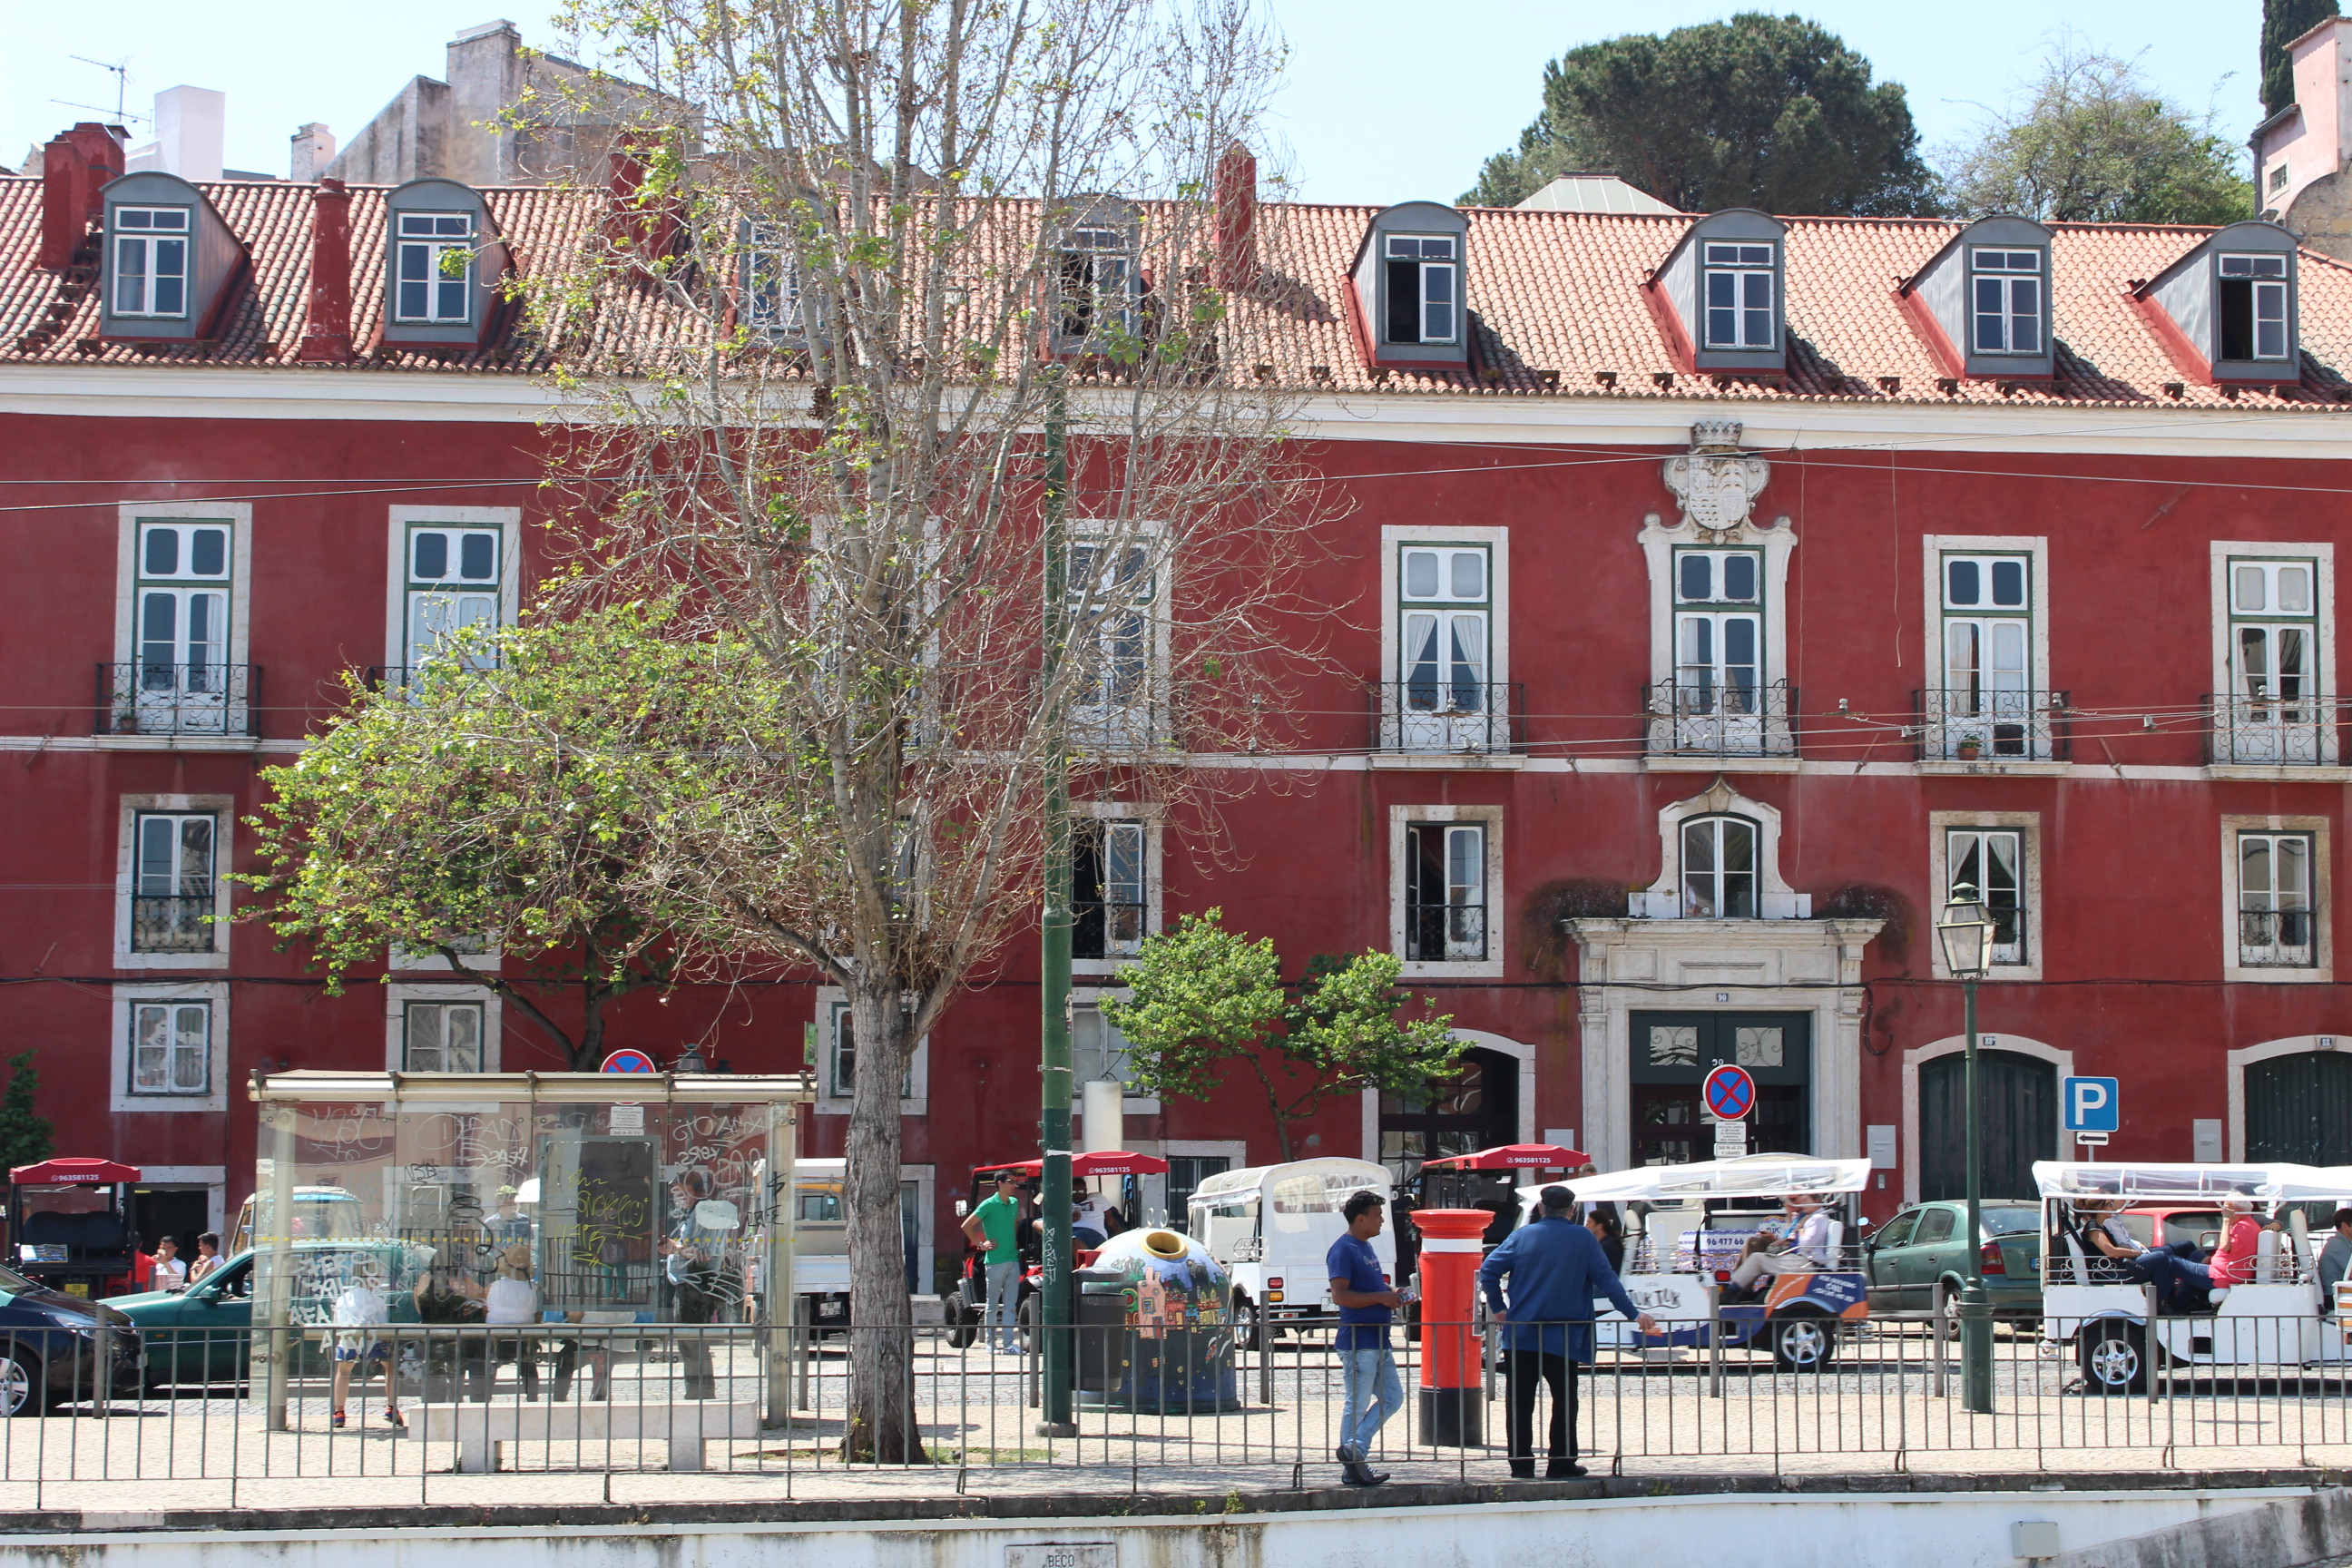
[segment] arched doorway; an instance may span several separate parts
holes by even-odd
[[[2352,1061],[2335,1051],[2305,1051],[2252,1063],[2244,1068],[2244,1109],[2247,1160],[2256,1162],[2284,1162],[2325,1165],[2352,1163]]]
[[[1401,1182],[1409,1180],[1423,1160],[1513,1142],[1518,1139],[1519,1061],[1509,1056],[1483,1047],[1466,1051],[1454,1078],[1424,1100],[1382,1094],[1380,1102],[1381,1160]]]
[[[1979,1051],[1983,1197],[2029,1199],[2036,1195],[2032,1163],[2053,1157],[2057,1139],[2057,1082],[2053,1064],[2021,1054],[1995,1049]],[[1920,1067],[1918,1118],[1921,1200],[1964,1197],[1966,1184],[1966,1054],[1956,1052],[1930,1058]]]

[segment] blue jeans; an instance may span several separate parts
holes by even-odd
[[[1385,1423],[1402,1406],[1403,1392],[1391,1347],[1381,1345],[1374,1348],[1338,1352],[1342,1369],[1345,1396],[1339,1429],[1340,1444],[1361,1457],[1370,1455],[1370,1444]]]
[[[1002,1264],[984,1265],[986,1286],[985,1321],[986,1337],[992,1348],[1013,1353],[1019,1350],[1015,1310],[1021,1270],[1018,1260]]]

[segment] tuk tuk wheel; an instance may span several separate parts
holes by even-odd
[[[1016,1322],[1020,1344],[1024,1354],[1036,1352],[1041,1342],[1041,1302],[1038,1295],[1032,1293],[1022,1298],[1016,1311]]]
[[[1234,1300],[1234,1311],[1236,1322],[1235,1344],[1238,1349],[1262,1352],[1269,1347],[1272,1335],[1264,1307],[1244,1297],[1236,1296]]]
[[[41,1415],[47,1406],[46,1388],[38,1358],[17,1344],[0,1345],[0,1418]]]
[[[946,1340],[950,1347],[960,1350],[969,1346],[976,1340],[982,1318],[963,1301],[960,1291],[944,1292],[941,1298],[947,1328]]]
[[[1796,1373],[1817,1373],[1825,1370],[1835,1358],[1834,1326],[1826,1319],[1810,1314],[1777,1319],[1770,1327],[1771,1343],[1776,1371]]]
[[[2149,1367],[2144,1331],[2136,1324],[2109,1321],[2086,1330],[2080,1338],[2078,1354],[2086,1393],[2106,1395],[2126,1395],[2145,1392]]]

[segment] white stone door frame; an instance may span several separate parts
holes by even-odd
[[[1902,1059],[1902,1142],[1897,1151],[1897,1163],[1903,1172],[1903,1201],[1906,1205],[1921,1202],[1921,1174],[1919,1110],[1919,1082],[1922,1065],[1927,1060],[1965,1052],[1966,1036],[1952,1036],[1906,1050]],[[2074,1075],[2074,1052],[2012,1033],[1979,1031],[1979,1050],[2000,1050],[2052,1063],[2060,1082]],[[2071,1158],[2062,1107],[2058,1116],[2054,1147],[2049,1157],[2061,1162]]]
[[[1514,1059],[1517,1065],[1517,1109],[1515,1142],[1534,1142],[1536,1120],[1536,1047],[1487,1032],[1458,1028],[1452,1031],[1454,1037],[1474,1047],[1486,1049]],[[1381,1162],[1380,1092],[1367,1089],[1360,1097],[1362,1159],[1374,1163]]]
[[[2347,1037],[2308,1035],[2284,1037],[2229,1050],[2225,1057],[2227,1075],[2227,1156],[2232,1163],[2246,1161],[2244,1069],[2252,1064],[2278,1058],[2321,1051],[2321,1040],[2329,1042],[2326,1050],[2343,1049]]]

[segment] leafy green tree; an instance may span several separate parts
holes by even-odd
[[[35,1113],[35,1101],[39,1079],[34,1065],[35,1052],[27,1050],[9,1058],[10,1077],[5,1091],[0,1093],[0,1171],[45,1160],[54,1152],[53,1127],[49,1120]]]
[[[1450,1016],[1400,1016],[1414,999],[1396,988],[1402,963],[1393,956],[1370,951],[1347,961],[1318,954],[1300,982],[1285,984],[1272,939],[1251,940],[1223,929],[1220,909],[1181,918],[1177,930],[1146,938],[1135,961],[1120,972],[1129,995],[1102,1001],[1102,1013],[1130,1042],[1129,1060],[1139,1087],[1150,1095],[1204,1100],[1237,1064],[1252,1074],[1263,1093],[1284,1161],[1295,1157],[1291,1129],[1335,1095],[1370,1089],[1420,1096],[1453,1070],[1465,1047],[1452,1035]]]
[[[1938,210],[1934,178],[1919,156],[1918,136],[1899,83],[1873,83],[1871,65],[1832,34],[1803,17],[1743,13],[1725,21],[1680,28],[1664,35],[1631,35],[1574,48],[1545,68],[1542,113],[1523,132],[1517,147],[1490,158],[1465,204],[1511,205],[1565,170],[1608,170],[1684,211],[1705,212],[1737,205],[1809,215],[1922,215]]]
[[[2253,214],[2252,186],[2242,167],[2244,150],[2215,132],[2212,115],[2198,116],[2168,100],[2146,79],[2136,62],[2063,40],[2053,48],[2021,107],[1995,116],[1976,142],[1941,151],[1945,180],[1958,211],[1970,216],[2001,210],[2048,221],[2221,225]]]
[[[676,738],[705,711],[699,698],[727,650],[678,648],[659,637],[665,608],[627,604],[563,623],[520,626],[450,649],[403,688],[360,692],[294,764],[264,770],[271,794],[252,825],[265,871],[238,878],[260,896],[251,912],[289,942],[304,942],[337,990],[352,968],[380,965],[390,947],[444,957],[453,983],[473,983],[505,998],[546,1035],[570,1069],[590,1068],[603,1056],[606,1007],[627,992],[670,982],[696,912],[667,898],[647,858],[661,811],[689,808],[702,773],[676,761]],[[461,962],[484,939],[533,972],[520,980]],[[556,987],[576,991],[583,1021],[567,1029],[540,1001]]]
[[[2263,0],[2260,50],[2262,99],[2265,116],[2275,114],[2294,100],[2292,64],[2286,46],[2321,22],[2339,14],[2337,0]]]

